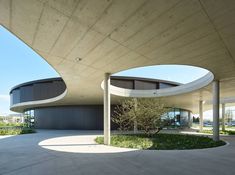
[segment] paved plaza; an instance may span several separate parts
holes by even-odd
[[[93,140],[96,136],[103,133],[97,131],[47,130],[38,130],[37,134],[30,134],[7,137],[1,136],[0,139],[0,175],[48,175],[52,174],[63,175],[87,175],[91,174],[102,175],[126,174],[130,175],[145,174],[158,174],[169,175],[173,174],[190,175],[198,174],[203,175],[230,175],[235,174],[235,137],[229,136],[221,138],[229,143],[225,146],[210,149],[192,150],[183,150],[179,151],[173,150],[169,151],[149,150],[137,150],[111,147],[96,144]]]

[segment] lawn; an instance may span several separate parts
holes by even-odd
[[[124,135],[112,135],[111,138],[111,144],[112,146],[128,148],[144,149],[155,150],[177,150],[194,149],[198,149],[215,147],[224,145],[227,144],[223,141],[214,142],[216,141],[214,141],[210,138],[206,136],[186,135],[178,134],[161,134],[161,133],[155,135],[151,137],[147,137],[147,136],[142,134],[136,135],[130,135],[132,134]],[[99,144],[103,144],[103,137],[98,137],[94,140]]]

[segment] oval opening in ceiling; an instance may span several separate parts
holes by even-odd
[[[111,94],[119,96],[128,97],[159,97],[177,95],[191,92],[197,90],[206,86],[212,82],[215,76],[209,71],[205,69],[197,67],[192,66],[178,65],[157,65],[155,66],[150,66],[142,67],[131,69],[116,73],[111,76],[111,85],[110,90]]]
[[[203,68],[193,66],[183,65],[156,65],[152,66],[148,66],[135,68],[126,70],[113,74],[112,76],[132,77],[146,78],[153,79],[163,80],[175,82],[182,84],[184,84],[189,83],[198,79],[206,75],[209,71]]]

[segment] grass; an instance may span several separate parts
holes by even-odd
[[[235,135],[235,131],[233,130],[226,130],[224,131],[220,130],[220,134],[229,135]],[[213,131],[211,130],[203,130],[202,133],[211,134],[213,134]]]
[[[142,134],[138,134],[140,135],[112,135],[111,138],[111,144],[112,146],[128,148],[144,149],[155,150],[176,150],[195,149],[199,149],[215,147],[224,145],[227,144],[223,141],[214,142],[211,138],[204,136],[187,135],[173,134],[158,134],[151,137],[148,137]],[[99,144],[103,144],[103,137],[98,137],[94,140]]]
[[[36,131],[34,129],[21,127],[2,127],[4,128],[0,128],[0,135],[15,135],[24,134],[35,133]]]

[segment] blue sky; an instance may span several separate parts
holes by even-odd
[[[45,61],[37,54],[30,48],[16,37],[4,28],[0,26],[0,114],[11,113],[9,110],[9,92],[12,87],[16,85],[24,82],[42,78],[57,77],[58,75],[56,71]]]
[[[171,81],[175,81],[183,84],[188,83],[197,79],[205,75],[209,72],[208,71],[204,69],[200,68],[196,68],[191,66],[168,65],[160,65],[156,66],[148,66],[146,67],[136,68],[129,70],[123,71],[116,74],[114,75],[125,76],[133,76],[140,77],[153,78],[167,80]]]
[[[30,48],[21,41],[16,37],[4,28],[0,26],[0,115],[13,113],[9,111],[9,92],[12,87],[18,84],[29,81],[33,80],[53,77],[57,77],[59,76],[55,70],[45,61],[37,54]],[[203,69],[198,69],[190,66],[184,67],[175,66],[151,66],[147,68],[139,68],[122,72],[117,74],[118,75],[125,76],[123,75],[130,76],[145,77],[161,79],[180,82],[181,83],[187,83],[192,81],[206,74],[208,72]]]

